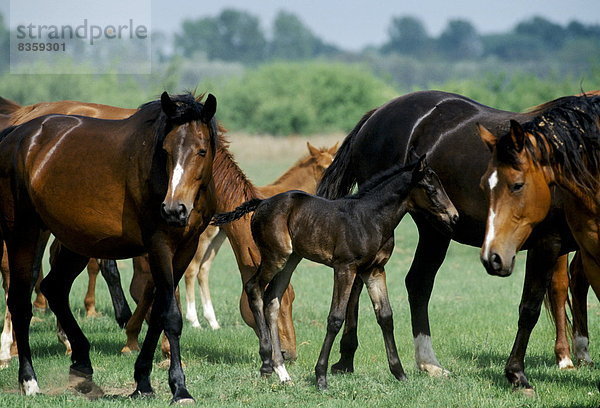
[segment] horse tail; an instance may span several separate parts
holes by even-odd
[[[321,180],[319,183],[316,195],[329,199],[335,199],[343,197],[349,194],[354,186],[357,182],[357,177],[354,171],[354,167],[350,166],[351,158],[351,152],[355,137],[364,124],[372,115],[378,109],[374,109],[366,113],[347,136],[338,150],[332,163],[325,171]]]
[[[0,98],[0,114],[9,115],[15,112],[21,108],[21,105],[20,105],[15,102],[5,98],[1,97]]]
[[[223,213],[217,214],[213,217],[211,224],[216,226],[220,226],[234,221],[240,218],[246,214],[255,211],[260,204],[260,203],[265,200],[256,198],[243,203],[234,210],[230,212]]]

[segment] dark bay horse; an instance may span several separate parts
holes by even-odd
[[[7,243],[11,279],[8,300],[19,347],[19,383],[25,394],[37,394],[39,389],[32,363],[28,335],[31,316],[32,265],[40,229],[49,229],[62,243],[50,272],[42,283],[42,290],[72,344],[71,374],[90,380],[93,372],[89,356],[89,344],[69,309],[68,294],[73,281],[92,257],[118,259],[149,253],[154,281],[158,282],[150,324],[143,347],[136,361],[134,374],[136,386],[133,396],[153,394],[150,378],[153,354],[161,331],[165,331],[171,345],[171,366],[169,372],[169,383],[175,402],[193,400],[186,388],[180,358],[179,340],[183,319],[175,301],[174,291],[196,248],[198,237],[214,214],[214,205],[210,194],[213,158],[217,147],[216,99],[210,94],[203,105],[190,94],[171,97],[165,92],[160,100],[145,104],[130,118],[112,121],[79,116],[49,115],[34,119],[22,125],[5,129],[0,138],[0,218],[2,237]]]
[[[345,139],[332,164],[325,173],[317,193],[327,198],[341,197],[349,193],[354,185],[361,185],[375,174],[398,163],[406,163],[409,147],[413,144],[419,154],[427,154],[429,164],[439,176],[446,191],[461,215],[452,239],[464,244],[480,247],[483,243],[487,213],[487,199],[479,184],[490,158],[490,152],[479,137],[477,123],[481,124],[496,135],[506,133],[510,118],[520,122],[531,120],[536,114],[507,112],[491,108],[460,95],[436,91],[422,91],[401,96],[366,114]],[[525,281],[519,312],[518,333],[504,372],[514,387],[531,388],[524,374],[524,358],[529,337],[538,319],[547,284],[554,271],[566,267],[566,260],[560,256],[576,248],[561,210],[554,205],[546,219],[537,226],[522,249],[528,249]],[[419,230],[419,240],[413,261],[405,281],[409,299],[417,367],[434,375],[445,372],[434,353],[428,314],[428,305],[436,274],[445,257],[451,238],[433,226],[419,214],[411,214]],[[357,300],[363,285],[358,284],[351,297],[349,311],[340,348],[341,358],[331,369],[337,372],[353,372],[354,354],[358,345],[356,332]],[[587,340],[577,344],[587,347]]]
[[[388,299],[384,266],[392,254],[394,246],[394,230],[408,210],[422,213],[436,220],[449,231],[456,222],[458,215],[434,172],[425,166],[422,159],[405,167],[397,165],[375,177],[361,188],[357,194],[336,200],[328,200],[299,191],[289,191],[264,200],[257,199],[244,204],[232,212],[216,215],[216,225],[229,223],[254,210],[251,223],[252,234],[261,254],[261,264],[255,275],[246,283],[245,288],[259,331],[262,364],[261,373],[267,375],[275,371],[282,382],[290,381],[281,352],[277,327],[280,300],[298,263],[304,258],[332,267],[334,271],[334,283],[332,301],[327,323],[327,331],[315,370],[318,389],[327,389],[327,374],[329,354],[336,336],[343,324],[348,302],[355,278],[365,282],[374,307],[376,317],[382,331],[390,370],[396,379],[406,379],[397,351],[393,331],[392,310]]]

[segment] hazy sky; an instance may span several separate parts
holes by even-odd
[[[474,0],[418,0],[414,1],[392,0],[217,0],[210,1],[185,0],[150,0],[152,9],[152,28],[172,33],[178,29],[183,19],[217,15],[223,8],[228,7],[245,10],[260,17],[264,29],[268,29],[274,17],[279,10],[286,10],[296,14],[319,36],[326,41],[350,50],[356,50],[370,44],[381,44],[386,40],[389,23],[393,16],[409,15],[422,19],[430,35],[438,35],[443,29],[449,19],[462,18],[470,21],[480,33],[502,32],[510,29],[518,22],[536,15],[542,16],[552,21],[563,24],[575,19],[587,24],[600,22],[600,0],[504,0],[496,1]],[[30,3],[32,10],[36,10],[43,4],[58,4],[44,0],[11,0],[20,3]],[[6,16],[8,15],[10,0],[0,0],[0,10]],[[98,5],[98,0],[79,0],[80,9],[87,9],[86,3]],[[103,4],[114,0],[103,0]]]

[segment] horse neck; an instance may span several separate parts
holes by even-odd
[[[213,165],[213,180],[215,188],[215,203],[217,212],[226,212],[231,211],[246,201],[257,197],[258,195],[254,186],[239,167],[226,147],[222,146],[217,149]]]
[[[358,207],[363,209],[363,211],[370,213],[373,220],[379,224],[383,224],[384,229],[390,228],[393,230],[399,223],[407,211],[407,201],[410,187],[406,186],[407,181],[404,177],[397,175],[375,187],[363,196],[359,201]]]
[[[285,191],[294,190],[301,190],[313,195],[316,192],[317,182],[310,158],[303,158],[285,172],[285,173],[272,183],[267,185],[255,188],[262,197],[269,197]]]

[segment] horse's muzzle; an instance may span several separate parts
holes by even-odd
[[[481,255],[481,261],[485,268],[488,274],[495,276],[506,277],[511,275],[514,265],[515,261],[515,257],[514,255],[508,264],[502,258],[499,254],[494,252],[486,256]]]
[[[187,208],[184,204],[178,203],[171,206],[167,206],[164,202],[161,207],[161,215],[166,222],[171,226],[182,227],[186,226],[188,221],[189,215],[190,214]]]

